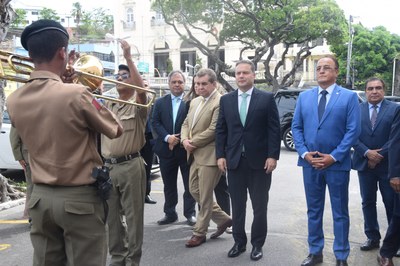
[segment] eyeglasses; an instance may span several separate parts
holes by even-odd
[[[125,74],[115,74],[114,77],[117,81],[119,78],[120,77],[124,80],[128,78],[129,78],[129,74],[127,73],[123,73]]]
[[[330,66],[318,66],[316,69],[317,72],[326,71],[330,71],[334,69],[335,68],[333,68]]]
[[[373,91],[374,89],[378,91],[382,90],[384,88],[381,86],[378,86],[374,87],[367,87],[366,90],[369,91]]]

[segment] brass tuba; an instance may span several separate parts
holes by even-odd
[[[96,57],[91,55],[83,55],[73,64],[73,68],[77,76],[74,80],[75,83],[80,83],[88,87],[93,91],[99,87],[103,81],[115,84],[116,85],[122,85],[134,89],[145,91],[152,95],[149,102],[146,104],[141,104],[133,102],[121,100],[116,98],[93,94],[93,97],[99,98],[115,102],[149,108],[156,98],[156,93],[155,91],[126,83],[103,77],[104,75],[104,70],[100,60]],[[0,51],[0,78],[23,83],[27,82],[31,73],[34,69],[33,63],[31,58],[1,50]]]

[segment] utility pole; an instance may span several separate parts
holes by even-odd
[[[349,38],[348,47],[347,58],[346,77],[346,85],[349,89],[350,84],[353,89],[354,87],[354,80],[351,80],[350,77],[351,62],[352,52],[352,45],[353,43],[354,31],[352,26],[353,18],[351,14],[349,17]]]

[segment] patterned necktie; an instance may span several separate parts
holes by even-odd
[[[321,96],[318,107],[318,113],[319,121],[321,121],[321,119],[324,113],[326,105],[326,95],[329,93],[325,90],[322,90],[320,94],[321,94]]]
[[[172,103],[173,111],[173,133],[175,133],[175,125],[176,119],[180,104],[180,99],[179,97],[175,97],[173,100],[173,105]]]
[[[245,125],[246,118],[247,114],[247,97],[250,96],[246,93],[242,93],[241,95],[242,99],[239,112],[240,116],[240,119],[243,126]]]
[[[370,120],[371,120],[371,127],[373,130],[377,119],[377,110],[378,106],[377,105],[373,105],[372,108],[372,112]]]

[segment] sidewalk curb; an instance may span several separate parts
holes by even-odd
[[[6,210],[11,208],[17,206],[21,205],[25,203],[25,197],[17,200],[16,200],[4,202],[5,203],[0,203],[0,211]]]

